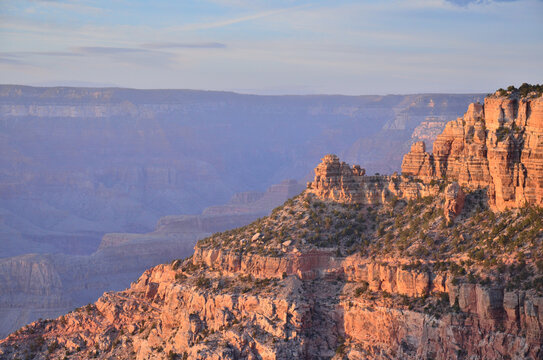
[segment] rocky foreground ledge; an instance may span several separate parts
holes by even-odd
[[[100,358],[141,359],[187,358],[194,359],[358,359],[391,358],[476,359],[537,358],[541,356],[543,309],[541,255],[541,211],[534,207],[496,215],[484,207],[485,199],[479,192],[467,192],[463,209],[451,222],[444,217],[443,206],[446,195],[444,189],[435,196],[408,201],[398,199],[375,205],[345,204],[320,198],[308,191],[275,210],[273,214],[246,227],[214,235],[199,242],[192,257],[148,270],[127,291],[104,294],[98,302],[76,310],[57,319],[37,322],[24,327],[0,342],[1,358],[74,359]],[[486,247],[494,228],[499,228],[494,245]],[[509,238],[512,229],[521,229]],[[477,238],[478,234],[487,233],[487,237]]]
[[[270,215],[241,228],[216,234],[199,241],[191,258],[157,266],[147,271],[126,291],[105,294],[97,301],[54,320],[44,320],[27,325],[0,342],[0,358],[5,359],[89,359],[383,359],[543,359],[543,210],[538,205],[538,184],[531,170],[538,168],[538,145],[531,150],[535,166],[525,164],[527,180],[515,188],[515,194],[523,193],[522,202],[502,202],[505,181],[483,183],[483,176],[475,186],[475,171],[469,171],[471,184],[466,185],[462,176],[435,177],[436,158],[424,153],[424,146],[414,144],[414,149],[404,162],[404,175],[367,176],[362,168],[345,164],[333,155],[326,156],[316,169],[314,179],[303,193],[289,200]],[[470,170],[479,159],[455,156],[457,162],[465,161]],[[448,159],[445,174],[456,165]],[[497,212],[501,204],[510,209]],[[525,127],[524,134],[535,126]]]

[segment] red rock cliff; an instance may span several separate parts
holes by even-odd
[[[543,205],[543,97],[533,99],[490,96],[485,99],[484,105],[477,103],[471,104],[464,116],[448,123],[444,131],[435,140],[432,154],[426,154],[420,144],[415,144],[409,153],[405,155],[402,165],[402,173],[415,176],[425,181],[437,178],[445,178],[457,181],[463,186],[471,188],[487,187],[491,206],[498,210],[530,204]]]

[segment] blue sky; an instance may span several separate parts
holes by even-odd
[[[502,1],[478,0],[335,1],[257,0],[162,1],[112,0],[104,1],[0,0],[0,83],[44,85],[69,84],[111,85],[139,88],[172,88],[222,90],[261,94],[376,94],[438,92],[487,92],[512,84],[543,82],[543,0]]]

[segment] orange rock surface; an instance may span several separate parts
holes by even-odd
[[[414,144],[410,152],[405,155],[402,165],[402,173],[415,176],[425,181],[442,178],[458,181],[460,185],[470,188],[487,187],[490,203],[496,209],[501,210],[514,207],[520,207],[526,204],[543,205],[543,98],[528,99],[491,96],[485,99],[484,105],[476,103],[470,105],[464,116],[447,124],[444,131],[435,140],[432,154],[425,153],[419,143]]]

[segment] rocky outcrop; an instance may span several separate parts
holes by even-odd
[[[485,98],[484,105],[477,103],[471,104],[463,117],[448,123],[443,132],[435,140],[432,154],[421,153],[419,145],[415,146],[404,158],[402,173],[415,176],[425,181],[443,178],[458,181],[460,185],[472,188],[487,187],[491,205],[497,209],[519,207],[525,204],[543,205],[543,144],[541,140],[543,133],[543,98],[502,97],[494,95]]]
[[[522,286],[513,287],[510,280],[519,279],[517,270],[482,280],[478,278],[482,266],[465,269],[468,265],[463,252],[438,261],[433,255],[413,257],[423,245],[449,245],[438,228],[448,229],[447,221],[439,220],[442,197],[429,197],[418,201],[381,203],[396,196],[415,199],[440,188],[408,177],[392,176],[367,176],[359,166],[351,167],[330,154],[324,158],[306,192],[288,201],[269,216],[242,228],[212,235],[198,242],[192,257],[149,269],[125,291],[105,294],[96,302],[51,321],[38,321],[0,341],[0,357],[12,360],[27,355],[37,359],[70,357],[76,359],[96,358],[141,359],[185,358],[196,359],[361,359],[382,358],[417,359],[506,359],[541,358],[543,298],[533,284],[540,279],[527,274]],[[417,224],[436,237],[425,236],[424,243],[414,236],[399,235],[399,241],[410,247],[405,256],[392,250],[370,253],[390,245],[396,234],[403,234],[410,225],[401,219],[420,216],[408,211],[420,211],[427,222]],[[455,217],[468,203],[459,184],[454,183],[445,188],[445,216]],[[102,249],[114,258],[139,249],[136,239],[112,238]],[[159,228],[166,234],[191,221],[166,219]],[[382,239],[370,236],[379,232],[378,224],[389,224],[380,230],[393,235]],[[452,223],[464,228],[472,220],[461,216]],[[535,258],[524,263],[523,269],[533,269]],[[453,241],[468,239],[461,234]],[[507,231],[518,224],[511,222]]]
[[[223,211],[212,211],[199,215],[171,215],[159,219],[155,231],[143,234],[129,233],[111,233],[104,235],[98,249],[93,254],[86,256],[54,255],[27,255],[0,259],[0,286],[3,290],[0,294],[0,316],[3,320],[0,324],[0,337],[5,336],[23,325],[41,318],[56,317],[74,308],[94,301],[105,291],[120,290],[125,288],[146,269],[164,262],[190,255],[197,240],[213,233],[230,229],[245,225],[258,218],[266,215],[276,206],[301,191],[299,183],[287,180],[271,187],[268,191],[255,199],[250,196],[245,204],[234,207],[224,205]],[[243,198],[242,194],[234,198]]]
[[[409,174],[415,174],[419,177],[426,180],[433,177],[435,171],[433,165],[432,160],[430,156],[426,151],[426,147],[424,141],[420,141],[414,143],[411,148],[410,152],[404,156],[402,163],[402,172]]]
[[[303,178],[313,166],[314,156],[332,148],[342,151],[355,143],[375,144],[377,135],[388,122],[408,120],[376,140],[385,152],[353,151],[368,157],[373,172],[397,167],[412,131],[430,112],[450,118],[479,95],[341,96],[258,96],[209,91],[109,89],[56,87],[52,88],[0,85],[0,258],[2,263],[24,262],[26,267],[51,259],[47,254],[58,254],[49,266],[59,275],[61,286],[43,281],[44,292],[48,286],[64,296],[42,297],[31,295],[28,288],[5,286],[6,279],[16,278],[21,282],[29,281],[29,273],[4,273],[15,269],[10,266],[0,268],[0,299],[0,336],[40,317],[54,317],[74,307],[93,301],[104,291],[125,288],[146,268],[171,259],[189,255],[196,240],[213,232],[243,225],[267,214],[286,199],[295,195],[305,187],[291,181],[269,186],[269,190],[233,195],[238,190],[264,190],[266,185],[285,178]],[[19,257],[28,253],[44,254],[36,257]],[[203,210],[203,215],[166,216],[172,214],[197,214]],[[204,207],[227,202],[231,195],[232,199],[227,205]],[[426,105],[431,100],[437,105],[430,109]]]
[[[315,169],[315,177],[313,182],[309,182],[307,191],[314,194],[322,199],[354,204],[381,204],[394,198],[413,199],[436,194],[439,190],[439,186],[425,184],[421,182],[415,182],[403,177],[397,175],[387,176],[382,175],[368,176],[365,175],[365,170],[356,165],[352,167],[344,162],[340,162],[339,158],[335,155],[326,155]]]
[[[495,171],[489,168],[486,174],[477,156],[465,166],[460,155],[451,158],[451,152],[466,148],[464,123],[451,123],[438,139],[432,155],[426,154],[424,144],[415,143],[405,165],[421,178],[424,167],[430,176],[423,179],[409,176],[367,176],[362,168],[345,164],[332,154],[324,157],[305,193],[289,200],[270,215],[242,228],[215,234],[199,241],[191,258],[157,266],[147,271],[125,291],[105,294],[96,302],[53,320],[38,321],[21,329],[0,342],[0,358],[12,359],[30,357],[38,359],[86,358],[151,359],[175,358],[188,359],[392,359],[509,359],[542,358],[543,304],[541,271],[531,274],[538,267],[541,224],[530,224],[541,213],[533,208],[520,209],[512,220],[499,215],[502,234],[512,234],[521,224],[531,238],[526,253],[517,252],[515,260],[487,238],[469,240],[476,234],[468,229],[485,216],[479,209],[482,191],[464,192],[461,185],[468,167],[468,178],[490,188],[486,180]],[[114,260],[123,255],[150,257],[141,246],[145,238],[117,234],[108,236],[99,250]],[[157,232],[168,242],[180,228],[208,229],[221,223],[204,217],[169,217],[159,223]],[[472,105],[462,121],[473,124],[471,150],[475,155],[484,150],[480,141],[488,135],[477,130],[484,114],[483,106]],[[266,196],[249,194],[232,199],[231,206],[255,204]],[[44,278],[54,282],[55,276],[44,268],[36,273],[35,283]],[[481,252],[489,242],[499,259],[485,257]],[[113,260],[94,267],[114,273],[117,269]],[[288,194],[291,184],[279,185],[279,193]],[[504,111],[503,120],[514,115],[514,109]],[[437,172],[444,174],[448,181],[437,180]],[[441,186],[445,191],[443,197],[428,196],[438,194]],[[490,271],[499,270],[497,261],[508,273]],[[489,227],[495,223],[482,220]],[[437,249],[444,254],[431,254]]]
[[[458,183],[454,182],[455,183],[449,184],[445,190],[445,199],[443,209],[446,220],[450,222],[452,220],[461,212],[464,206],[465,196],[464,192]]]
[[[104,294],[95,304],[79,309],[52,322],[43,321],[32,324],[0,342],[1,358],[12,359],[27,346],[33,346],[34,358],[41,358],[40,346],[49,348],[49,358],[61,358],[67,351],[74,360],[91,357],[129,359],[161,359],[167,354],[195,359],[256,359],[331,358],[339,352],[350,359],[381,357],[409,359],[432,358],[436,359],[491,358],[539,358],[542,337],[543,299],[528,291],[506,291],[501,287],[485,286],[467,283],[452,284],[447,275],[415,270],[404,270],[401,266],[380,264],[355,256],[338,261],[328,255],[332,269],[322,261],[299,262],[290,272],[299,274],[318,267],[322,275],[308,280],[292,275],[256,280],[251,277],[254,273],[239,266],[234,274],[229,266],[215,265],[213,270],[187,272],[186,266],[204,270],[203,265],[223,263],[216,258],[205,264],[205,256],[184,264],[160,265],[146,272],[127,291]],[[431,293],[448,294],[448,301],[435,313],[404,307]],[[368,292],[404,295],[404,305],[352,294],[361,284],[368,284]],[[338,287],[338,274],[349,278],[349,282]],[[458,307],[457,311],[446,310],[449,303]],[[336,272],[339,263],[344,272]],[[44,345],[36,346],[38,337]]]
[[[533,311],[533,302],[539,303],[542,298],[534,297],[521,303],[515,303],[514,310],[502,301],[504,294],[503,289],[496,289],[467,286],[471,289],[464,295],[471,296],[471,311],[447,314],[439,318],[428,314],[409,310],[392,309],[362,301],[346,302],[342,304],[345,308],[344,318],[346,334],[369,351],[357,356],[353,354],[352,358],[357,359],[369,358],[382,356],[384,351],[390,358],[412,359],[430,358],[439,359],[462,359],[469,355],[475,359],[533,359],[540,358],[540,340],[541,328],[536,322],[543,314]],[[519,294],[505,292],[506,296],[516,302]],[[522,333],[531,334],[524,337]]]
[[[297,251],[287,253],[280,257],[274,257],[251,254],[252,255],[241,255],[231,251],[220,249],[204,249],[196,246],[192,260],[194,265],[203,265],[226,274],[235,275],[250,275],[256,279],[280,278],[293,275],[303,280],[310,280],[332,278],[342,278],[349,281],[360,282],[368,282],[370,290],[383,291],[415,297],[427,295],[435,289],[443,289],[438,283],[443,281],[442,277],[437,278],[437,282],[434,287],[431,274],[427,272],[403,269],[400,264],[396,265],[381,264],[354,256],[343,258],[338,258],[332,249],[327,250]]]

